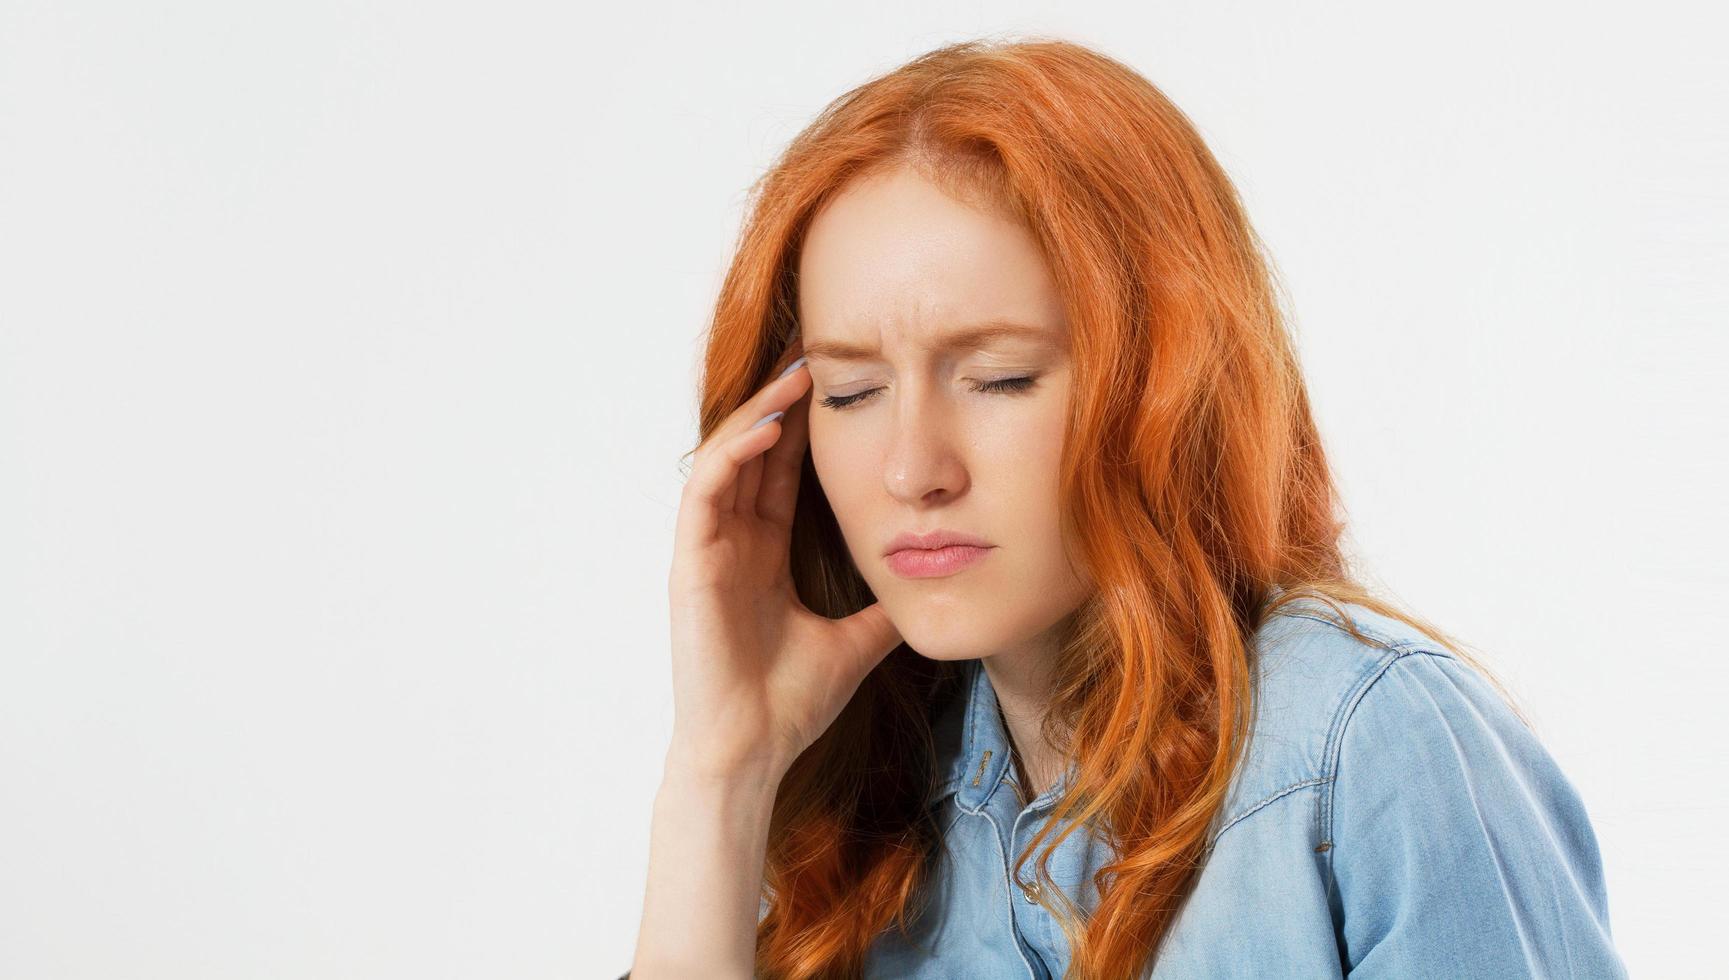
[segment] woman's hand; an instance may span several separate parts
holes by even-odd
[[[695,462],[681,498],[669,586],[675,714],[674,736],[669,762],[719,776],[749,770],[778,775],[833,722],[869,671],[902,641],[879,602],[837,621],[814,613],[798,599],[790,571],[790,537],[808,431],[810,376],[802,357],[730,415],[695,452]]]

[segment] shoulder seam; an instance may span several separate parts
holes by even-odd
[[[1353,618],[1356,629],[1386,651],[1349,689],[1335,710],[1324,745],[1320,775],[1301,780],[1279,789],[1229,817],[1211,837],[1210,847],[1231,827],[1281,798],[1297,790],[1312,786],[1323,787],[1319,799],[1318,826],[1322,836],[1321,845],[1331,845],[1333,790],[1344,729],[1357,704],[1370,687],[1399,659],[1414,653],[1424,653],[1444,657],[1452,656],[1443,650],[1436,649],[1428,638],[1396,639]],[[1280,614],[1290,618],[1308,619],[1327,626],[1340,635],[1356,639],[1335,620],[1306,612],[1289,612]],[[1331,846],[1325,851],[1330,869]]]
[[[1234,825],[1281,798],[1303,788],[1330,782],[1331,776],[1322,776],[1299,781],[1276,791],[1264,799],[1245,809],[1227,821],[1213,836],[1209,846],[1216,843],[1219,838]]]
[[[1322,795],[1319,822],[1324,844],[1328,845],[1325,861],[1329,876],[1332,871],[1332,851],[1334,816],[1334,793],[1343,741],[1350,721],[1356,709],[1371,688],[1389,672],[1398,662],[1414,654],[1425,654],[1448,659],[1452,655],[1412,642],[1406,642],[1394,646],[1355,686],[1342,703],[1329,730],[1323,760],[1327,788]]]

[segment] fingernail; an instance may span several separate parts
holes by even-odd
[[[752,429],[759,427],[784,415],[784,411],[777,411],[767,416],[760,420],[751,427]]]
[[[776,381],[790,374],[806,362],[805,356],[801,356],[790,364],[777,376]]]

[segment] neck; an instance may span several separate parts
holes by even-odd
[[[983,667],[990,681],[1019,764],[1018,778],[1025,788],[1027,800],[1035,798],[1053,786],[1065,767],[1061,753],[1044,739],[1041,726],[1047,712],[1056,650],[1052,643],[1019,651],[1001,653],[983,658]]]

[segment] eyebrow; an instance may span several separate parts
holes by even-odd
[[[1048,331],[1030,325],[1004,320],[992,320],[956,329],[940,335],[927,349],[939,351],[977,350],[999,340],[1028,340],[1047,345],[1055,344]],[[802,352],[806,358],[848,362],[866,361],[881,353],[876,345],[861,345],[838,341],[816,341],[803,345]]]

